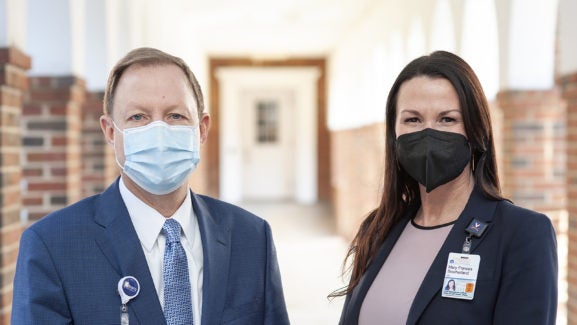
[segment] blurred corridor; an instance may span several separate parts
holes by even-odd
[[[343,282],[340,277],[342,262],[346,252],[347,242],[335,233],[333,220],[330,209],[327,204],[302,205],[286,202],[268,202],[266,203],[242,203],[241,206],[267,220],[271,226],[277,250],[282,277],[286,302],[291,324],[306,325],[322,325],[337,324],[344,298],[335,299],[331,301],[327,300],[327,295],[334,290],[343,286]]]

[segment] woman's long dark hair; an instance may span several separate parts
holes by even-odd
[[[385,174],[382,187],[383,191],[379,206],[368,215],[361,225],[349,248],[345,261],[345,266],[350,259],[352,271],[348,286],[331,294],[330,297],[346,295],[354,289],[366,271],[390,230],[398,221],[420,205],[420,195],[418,183],[399,167],[397,160],[395,125],[397,111],[396,108],[398,92],[403,83],[415,77],[422,76],[447,79],[455,89],[459,99],[465,128],[472,150],[472,163],[476,185],[486,197],[496,200],[502,199],[496,164],[494,143],[488,104],[480,83],[475,73],[465,61],[456,55],[445,51],[436,51],[429,55],[418,58],[409,63],[400,73],[389,92],[386,109]]]

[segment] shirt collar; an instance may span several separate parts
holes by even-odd
[[[153,208],[148,205],[133,194],[126,186],[121,176],[119,184],[120,193],[129,213],[130,217],[140,241],[145,249],[150,251],[156,242],[166,218]],[[186,198],[177,210],[171,217],[179,222],[188,241],[192,242],[194,238],[194,234],[193,230],[197,223],[196,217],[192,208],[192,203],[190,191],[187,191]]]

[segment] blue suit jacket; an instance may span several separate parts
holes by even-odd
[[[555,233],[550,221],[546,216],[513,205],[506,201],[492,201],[487,199],[476,189],[472,194],[466,207],[454,225],[428,271],[410,307],[407,324],[555,324],[557,305],[557,257]],[[481,259],[473,301],[443,298],[441,294],[449,252],[461,253],[466,235],[465,229],[473,218],[489,224],[482,237],[472,239],[471,254],[479,254]],[[345,325],[357,324],[362,303],[371,285],[409,220],[406,218],[394,226],[382,245],[368,269],[357,286],[346,298],[341,317],[340,324]]]
[[[141,245],[119,191],[118,180],[104,192],[46,216],[27,229],[22,235],[14,285],[12,324],[119,324],[121,301],[116,289],[119,279],[128,275],[136,277],[142,286],[138,296],[128,303],[130,324],[166,324]],[[198,217],[204,257],[202,308],[202,324],[289,324],[285,305],[277,259],[269,225],[265,221],[237,207],[208,197],[192,194],[194,212]]]

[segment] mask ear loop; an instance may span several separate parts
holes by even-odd
[[[118,155],[116,153],[116,149],[114,149],[115,159],[116,162],[119,168],[123,171],[124,171],[124,166],[121,165],[118,159]],[[115,130],[117,131],[123,134],[124,134],[124,130],[122,130],[118,127],[114,121],[115,120],[112,120],[113,128],[117,129]],[[115,142],[113,139],[112,143],[114,146],[114,142]]]
[[[124,130],[122,130],[116,125],[115,121],[111,119],[112,121],[113,127],[121,133],[124,134]]]

